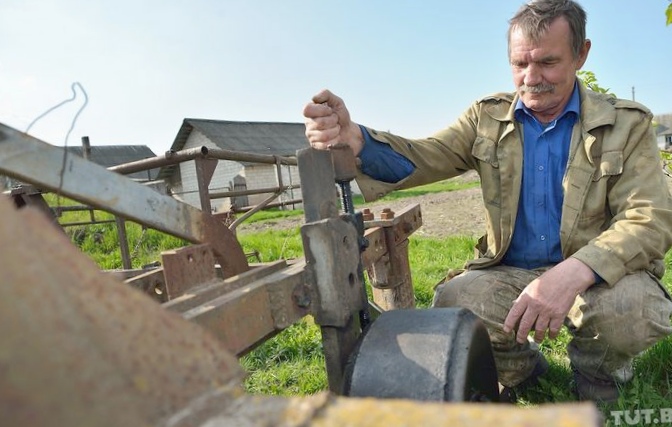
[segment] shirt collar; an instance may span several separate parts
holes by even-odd
[[[571,96],[568,102],[562,112],[556,120],[561,118],[568,113],[574,113],[578,117],[580,113],[580,97],[579,93],[578,82],[575,82],[574,88]],[[525,113],[530,117],[534,118],[532,113],[523,103],[521,98],[519,97],[516,104],[514,113],[517,120],[520,122],[523,118],[522,114]]]

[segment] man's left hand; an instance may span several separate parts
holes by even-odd
[[[568,258],[547,271],[528,284],[516,300],[509,312],[504,324],[504,332],[513,331],[518,323],[516,341],[524,344],[530,331],[534,330],[534,338],[535,342],[541,342],[548,331],[549,338],[556,338],[565,319],[575,300],[576,296],[583,292],[595,282],[595,277],[592,269],[579,260],[572,258]]]

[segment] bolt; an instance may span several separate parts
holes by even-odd
[[[380,216],[382,220],[389,220],[394,218],[395,214],[390,208],[384,208]]]
[[[374,215],[370,210],[369,208],[364,208],[362,211],[362,217],[364,221],[370,221],[374,220]]]
[[[303,308],[309,308],[312,302],[308,291],[305,286],[298,285],[293,291],[292,298],[294,302],[298,307]]]

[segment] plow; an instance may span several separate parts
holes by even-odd
[[[162,253],[160,265],[147,269],[104,272],[76,247],[55,222],[48,206],[39,197],[7,196],[0,197],[0,238],[2,242],[0,302],[0,418],[9,425],[302,426],[406,426],[411,425],[600,426],[599,410],[591,403],[561,404],[523,408],[499,403],[495,364],[486,329],[477,317],[466,309],[415,309],[407,239],[423,224],[420,206],[414,205],[397,212],[355,212],[348,184],[354,177],[348,153],[304,149],[297,152],[305,221],[301,228],[304,258],[250,264],[230,224],[211,212],[207,185],[222,155],[204,147],[194,152],[170,153],[142,163],[147,168],[171,162],[194,161],[199,181],[200,209],[124,177],[120,172],[138,169],[138,165],[106,169],[0,123],[0,173],[48,192],[52,192],[185,240],[191,244]],[[245,394],[241,383],[245,374],[236,359],[306,316],[312,316],[321,332],[329,390],[308,397],[276,397]]]

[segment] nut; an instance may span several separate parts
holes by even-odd
[[[382,220],[389,220],[394,218],[395,214],[391,209],[387,208],[384,208],[380,216]]]

